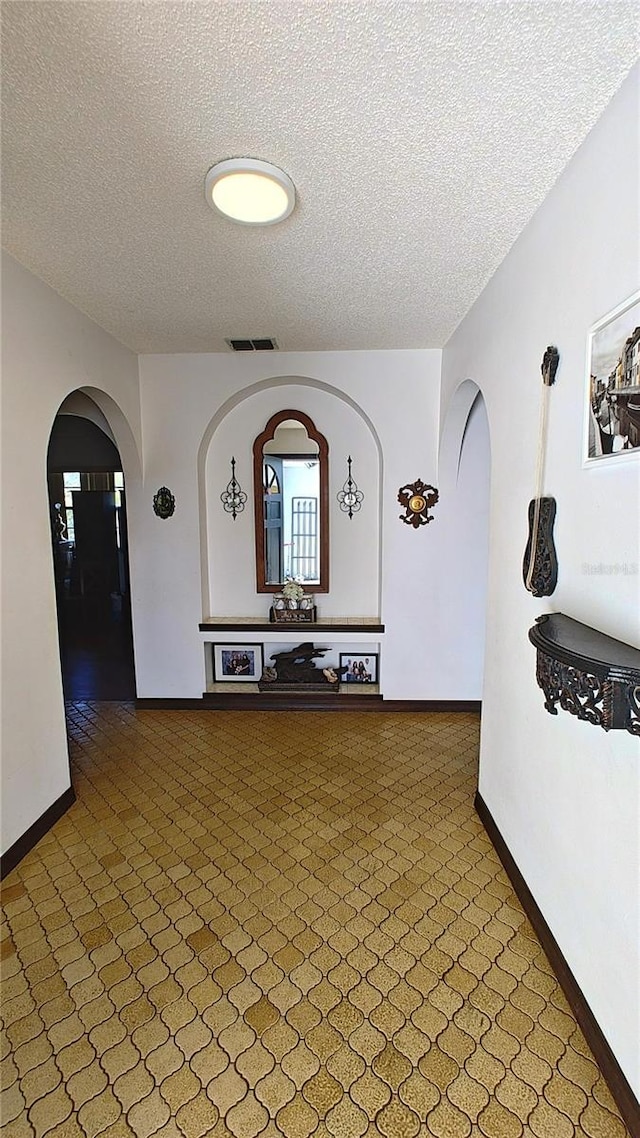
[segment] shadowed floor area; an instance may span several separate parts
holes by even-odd
[[[102,602],[73,598],[61,602],[59,608],[59,630],[64,694],[66,699],[72,701],[103,700],[133,700],[136,693],[130,612],[127,603],[117,605],[107,600]]]
[[[127,703],[79,704],[68,707],[76,804],[3,883],[3,1118],[5,1138],[162,1135],[171,1138],[343,1137],[348,1138],[479,1137],[622,1138],[627,1132],[559,986],[472,806],[477,782],[478,718],[470,714],[137,712]]]

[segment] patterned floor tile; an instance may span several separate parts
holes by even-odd
[[[2,1120],[7,1138],[277,1138],[411,1138],[424,1135],[439,1138],[623,1138],[627,1132],[530,925],[472,807],[477,780],[478,722],[474,715],[221,713],[137,712],[128,704],[69,704],[68,717],[76,803],[2,885]]]

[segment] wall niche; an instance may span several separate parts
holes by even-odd
[[[308,416],[326,439],[329,447],[328,506],[330,541],[329,569],[329,592],[318,594],[318,621],[325,617],[371,618],[380,616],[380,528],[381,470],[377,443],[367,422],[350,403],[316,385],[302,381],[269,386],[248,396],[229,410],[214,431],[207,451],[204,474],[206,538],[204,545],[203,571],[207,576],[203,597],[208,595],[208,611],[203,611],[203,618],[228,617],[268,618],[272,590],[260,594],[256,587],[256,563],[254,512],[248,502],[247,509],[232,522],[220,503],[220,493],[228,481],[230,455],[236,458],[236,477],[248,491],[253,489],[253,444],[271,417],[291,407]],[[336,496],[342,486],[347,455],[351,455],[358,465],[359,483],[366,495],[361,511],[351,521],[340,511]]]

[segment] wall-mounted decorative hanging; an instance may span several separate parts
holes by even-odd
[[[416,528],[429,523],[434,518],[427,513],[438,502],[439,492],[433,486],[425,484],[420,478],[413,483],[401,487],[398,493],[398,501],[405,510],[405,514],[399,515],[401,521]]]
[[[230,513],[235,522],[237,514],[244,510],[247,499],[247,494],[243,491],[235,476],[235,457],[231,458],[231,472],[232,476],[225,490],[220,496],[225,512]]]
[[[548,393],[555,380],[559,359],[558,349],[554,346],[548,346],[544,354],[541,366],[542,384],[538,438],[536,481],[535,487],[536,495],[528,505],[528,537],[523,560],[523,580],[526,589],[536,597],[549,596],[554,592],[557,583],[558,565],[553,534],[553,529],[556,512],[556,498],[543,496],[548,404]]]
[[[349,519],[352,519],[354,513],[359,511],[364,498],[364,494],[358,487],[352,476],[352,460],[350,455],[347,460],[348,464],[348,477],[343,486],[342,490],[338,492],[337,498],[342,512],[348,513]]]
[[[175,497],[166,486],[162,486],[155,494],[153,500],[153,508],[156,515],[163,519],[167,519],[172,516],[175,510]]]
[[[542,615],[529,631],[529,638],[537,651],[536,679],[545,696],[545,707],[552,715],[557,715],[557,706],[580,719],[608,730],[622,729],[640,737],[640,650],[597,631],[560,613]]]
[[[614,461],[640,455],[640,293],[636,293],[597,322],[589,334],[587,386],[585,394],[585,465],[602,460]]]

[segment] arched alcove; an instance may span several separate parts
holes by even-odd
[[[203,615],[266,615],[267,601],[256,593],[255,569],[252,455],[253,443],[271,416],[288,407],[309,415],[328,440],[329,449],[329,499],[331,543],[331,592],[323,597],[322,610],[325,615],[373,616],[380,612],[380,553],[382,453],[380,443],[372,424],[355,402],[329,385],[307,377],[281,376],[259,382],[238,393],[221,408],[205,430],[198,456]],[[340,512],[335,497],[347,479],[347,455],[354,459],[354,474],[366,497],[361,510],[352,520]],[[236,476],[248,497],[245,511],[234,520],[224,512],[219,498],[231,477],[230,458],[236,459]]]
[[[491,462],[489,421],[482,392],[473,380],[465,380],[455,391],[445,414],[439,450],[439,523],[439,593],[442,617],[441,636],[445,651],[444,669],[448,674],[450,689],[458,699],[481,700],[483,682],[489,540],[489,517]]]

